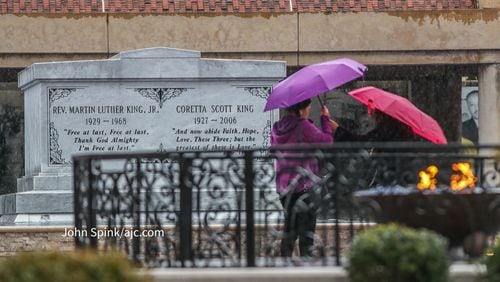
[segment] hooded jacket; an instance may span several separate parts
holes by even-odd
[[[287,115],[274,124],[271,133],[271,146],[298,144],[309,144],[330,143],[333,141],[332,130],[328,116],[321,116],[321,129],[315,126],[311,120],[298,117],[294,115]],[[281,194],[291,191],[294,193],[302,192],[312,188],[315,179],[319,174],[319,168],[316,159],[294,159],[293,154],[300,154],[300,152],[296,152],[281,150],[279,153],[276,165],[276,186],[277,192]]]

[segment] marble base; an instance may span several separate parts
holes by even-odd
[[[71,174],[42,174],[34,176],[26,176],[17,179],[17,191],[20,192],[34,191],[68,190],[72,190],[72,178]]]
[[[0,215],[0,226],[50,226],[69,225],[74,226],[74,220],[73,213],[55,214],[49,214],[45,213],[43,214],[6,214]]]
[[[71,176],[57,176],[52,175],[46,176],[25,177],[18,179],[18,192],[4,195],[0,195],[0,225],[36,225],[73,224],[73,194],[71,180]]]

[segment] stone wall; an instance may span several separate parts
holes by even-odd
[[[0,258],[26,252],[47,251],[71,251],[75,250],[74,241],[74,237],[69,236],[74,228],[73,226],[28,226],[22,227],[4,226],[0,228]],[[263,252],[265,247],[260,245],[273,246],[273,250],[265,249],[265,251],[277,255],[279,252],[279,241],[270,244],[271,240],[268,229],[263,228],[263,226],[256,226],[255,234],[256,240],[257,256],[267,256]],[[323,242],[327,246],[334,246],[335,242],[334,230],[335,228],[333,224],[323,223],[317,225],[316,234]],[[350,230],[348,224],[340,224],[340,244],[341,252],[345,253],[348,249],[350,245]],[[355,234],[371,225],[354,225]],[[107,241],[102,238],[98,240],[99,250],[103,249]],[[199,235],[195,225],[193,228],[193,243],[195,243]],[[245,231],[243,230],[241,234],[241,245],[245,246]],[[171,234],[175,232],[172,227],[165,227],[165,231]],[[278,226],[270,225],[266,226],[272,230],[279,230]],[[233,240],[232,236],[225,237],[219,233],[220,238],[228,240]],[[327,255],[333,255],[333,248],[327,248]],[[210,238],[203,238],[207,234],[203,233],[201,238],[207,242]],[[237,231],[232,229],[224,231],[233,234]],[[245,249],[243,251],[242,256],[246,255]],[[214,230],[218,228],[216,225]]]
[[[0,227],[0,258],[14,255],[18,253],[40,251],[70,251],[74,250],[74,239],[70,237],[64,237],[64,227]]]

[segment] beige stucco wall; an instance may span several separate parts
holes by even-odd
[[[20,15],[4,14],[0,16],[0,67],[26,67],[36,62],[58,61],[72,59],[96,59],[107,53],[106,19],[105,15],[90,16],[76,15],[67,16],[55,15]]]
[[[287,61],[288,64],[296,64],[297,40],[297,17],[290,14],[259,14],[251,16],[219,15],[221,16],[169,15],[129,16],[119,15],[111,15],[109,19],[109,32],[110,52],[115,53],[126,50],[159,46],[164,46],[184,49],[199,50],[205,53],[211,53],[209,57],[248,59],[266,59]]]
[[[110,48],[112,52],[155,46],[166,46],[178,48],[199,50],[206,52],[288,52],[297,50],[297,17],[290,14],[271,15],[260,14],[252,16],[244,17],[232,15],[211,16],[165,15],[155,15],[134,17],[116,16],[110,16]]]
[[[86,52],[106,52],[106,20],[104,15],[88,16],[33,15],[29,16],[25,15],[14,15],[9,14],[0,16],[0,53],[60,53],[75,52],[79,53]]]
[[[341,57],[346,56],[371,64],[381,65],[386,64],[455,64],[482,63],[500,62],[500,12],[497,8],[488,10],[445,12],[407,12],[373,13],[355,14],[351,13],[341,14],[301,14],[299,21],[300,25],[299,44],[302,54],[300,58],[300,65],[306,65],[329,59],[333,56]]]
[[[484,9],[475,11],[433,12],[351,13],[325,14],[319,13],[283,14],[207,15],[122,15],[118,14],[78,15],[0,15],[0,67],[25,67],[34,62],[41,61],[102,58],[120,51],[147,47],[162,46],[198,50],[213,57],[228,58],[252,58],[285,60],[291,65],[299,64],[303,65],[338,56],[348,56],[360,59],[369,64],[392,64],[396,62],[423,64],[434,63],[491,63],[500,61],[500,9]]]
[[[482,8],[500,8],[500,1],[498,0],[479,0],[479,7]]]
[[[300,49],[306,51],[322,51],[335,50],[339,51],[362,50],[383,51],[406,50],[437,50],[500,49],[500,20],[498,11],[489,11],[431,12],[410,12],[372,13],[358,14],[349,13],[336,15],[316,14],[300,14]]]

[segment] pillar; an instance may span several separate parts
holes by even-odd
[[[479,80],[479,144],[500,144],[500,64],[490,64],[488,65],[480,66],[478,78]]]

